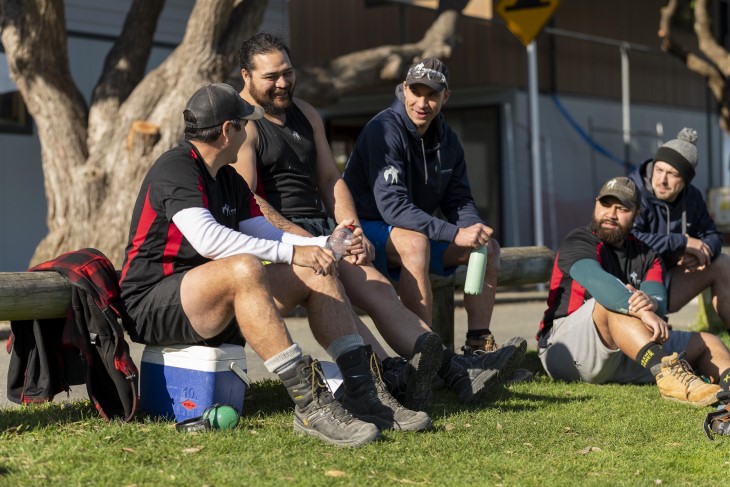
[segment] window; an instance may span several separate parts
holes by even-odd
[[[28,113],[27,108],[19,92],[9,76],[9,71],[6,58],[4,52],[0,52],[0,133],[27,134],[32,134],[32,119]]]

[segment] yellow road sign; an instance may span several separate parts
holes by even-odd
[[[553,14],[559,4],[559,0],[502,0],[496,6],[494,10],[504,21],[511,32],[516,35],[521,42],[526,46],[536,37]]]

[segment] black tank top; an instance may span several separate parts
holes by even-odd
[[[258,144],[256,148],[257,162],[257,185],[256,192],[261,196],[286,218],[298,217],[326,217],[316,182],[316,146],[311,125],[304,114],[294,103],[286,113],[286,124],[281,126],[264,118],[254,121],[258,130]]]

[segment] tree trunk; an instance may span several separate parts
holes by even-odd
[[[720,116],[719,125],[723,131],[730,134],[730,87],[727,82],[727,78],[730,74],[730,55],[727,50],[718,44],[713,36],[707,9],[707,0],[694,0],[694,28],[701,55],[696,54],[680,43],[673,34],[672,24],[679,5],[679,0],[669,0],[664,8],[660,12],[660,22],[658,34],[661,40],[661,49],[679,59],[690,70],[706,79],[707,85],[718,103],[718,112]]]
[[[0,0],[2,23],[1,37],[8,61],[10,73],[36,123],[40,142],[48,210],[47,218],[48,234],[36,249],[31,265],[51,259],[64,252],[89,247],[96,248],[108,256],[116,266],[121,266],[133,207],[143,177],[156,158],[181,140],[183,132],[182,110],[188,97],[203,85],[238,76],[237,50],[242,41],[259,30],[268,0],[196,0],[182,42],[158,68],[144,75],[159,14],[164,6],[164,0],[134,0],[127,15],[122,32],[110,51],[88,107],[71,78],[67,50],[67,38],[62,0]],[[301,69],[307,74],[297,83],[297,94],[315,104],[331,103],[339,96],[383,79],[397,80],[413,59],[432,55],[448,58],[459,14],[454,5],[461,9],[466,1],[447,4],[421,42],[401,46],[386,46],[343,56],[322,67]]]

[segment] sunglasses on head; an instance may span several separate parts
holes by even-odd
[[[448,87],[446,76],[442,73],[438,71],[425,67],[423,63],[421,63],[409,69],[407,76],[408,78],[417,79],[427,78],[430,80],[435,81],[444,85]]]

